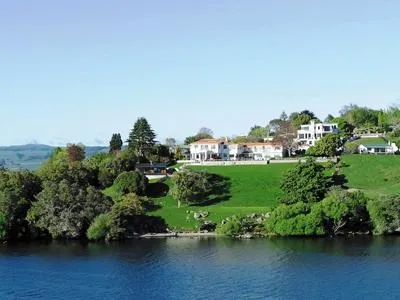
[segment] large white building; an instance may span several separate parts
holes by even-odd
[[[285,150],[281,144],[272,142],[248,143],[230,143],[226,141],[211,139],[203,139],[190,144],[190,158],[193,160],[198,160],[200,161],[216,159],[227,160],[252,159],[259,160],[266,160],[270,158],[281,158],[284,156]]]
[[[315,123],[315,121],[311,121],[310,124],[305,125],[301,125],[300,129],[297,132],[297,137],[296,141],[298,142],[301,149],[306,149],[311,146],[315,146],[316,142],[324,136],[331,133],[337,133],[339,132],[338,128],[338,124],[334,123]]]

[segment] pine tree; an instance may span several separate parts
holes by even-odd
[[[156,143],[155,138],[155,134],[150,125],[145,118],[142,117],[137,120],[133,128],[130,133],[128,141],[128,147],[134,151],[137,155],[141,157],[145,157],[146,155]]]
[[[110,141],[110,153],[113,152],[117,152],[121,150],[123,143],[122,139],[120,134],[114,133]]]

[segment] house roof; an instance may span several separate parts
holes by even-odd
[[[242,143],[243,145],[250,146],[282,146],[282,144],[278,142],[255,142],[253,143]]]
[[[140,163],[142,164],[137,164],[136,167],[139,168],[166,168],[168,164],[166,163]]]
[[[362,144],[361,146],[372,148],[384,148],[391,147],[391,145],[390,144],[380,143],[365,143],[367,144]]]
[[[221,140],[215,139],[202,139],[200,140],[199,140],[195,142],[191,143],[192,144],[218,144],[225,143]]]
[[[214,139],[201,139],[201,140],[194,142],[190,145],[203,144],[220,144],[233,145],[252,146],[281,146],[283,145],[279,142],[274,141],[260,142],[251,142],[247,143],[243,142],[239,143],[232,143],[226,142],[222,140]]]

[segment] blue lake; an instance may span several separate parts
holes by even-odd
[[[84,244],[77,242],[60,242],[23,244],[0,246],[0,299],[400,299],[400,237],[373,238],[369,237],[325,239],[282,239],[232,240],[223,238],[193,239],[186,238],[170,239],[135,240],[124,243],[102,244]]]

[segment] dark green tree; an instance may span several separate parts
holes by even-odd
[[[63,179],[60,183],[48,182],[44,182],[44,188],[37,196],[37,201],[33,203],[28,213],[27,220],[33,225],[42,230],[48,231],[53,238],[77,238],[86,235],[86,230],[97,215],[107,212],[111,208],[112,200],[91,186],[83,187],[76,183],[71,183]]]
[[[141,157],[145,157],[151,150],[156,143],[155,138],[156,136],[150,125],[145,118],[142,117],[137,120],[133,128],[130,133],[128,141],[128,147],[135,152],[137,156]]]
[[[17,239],[29,237],[29,225],[26,220],[27,212],[31,206],[32,202],[35,201],[35,195],[41,191],[41,182],[39,177],[28,171],[12,171],[0,170],[0,239]]]
[[[383,234],[394,234],[400,232],[400,197],[397,195],[392,195],[388,196],[385,196],[378,199],[372,200],[368,202],[367,206],[374,228],[374,234],[380,235]]]
[[[297,202],[311,203],[320,201],[325,195],[332,182],[330,177],[325,176],[325,169],[322,165],[317,163],[312,159],[307,159],[307,161],[303,163],[299,162],[296,167],[290,170],[285,175],[281,187],[285,194],[285,196],[280,201],[287,204],[293,204]]]
[[[342,146],[342,142],[340,136],[336,134],[328,134],[320,139],[316,144],[315,146],[311,147],[306,151],[306,155],[310,156],[321,157],[332,157],[336,155],[339,148]]]
[[[255,126],[251,127],[248,135],[249,137],[253,137],[257,139],[261,140],[267,136],[268,135],[266,126],[264,127],[257,125],[253,125]]]
[[[123,194],[134,193],[138,195],[145,195],[148,181],[146,177],[141,173],[138,171],[131,171],[129,172],[122,172],[122,173],[118,175],[114,182],[114,186],[117,191]]]
[[[123,143],[121,136],[119,133],[114,133],[110,141],[110,153],[115,153],[121,151]]]

